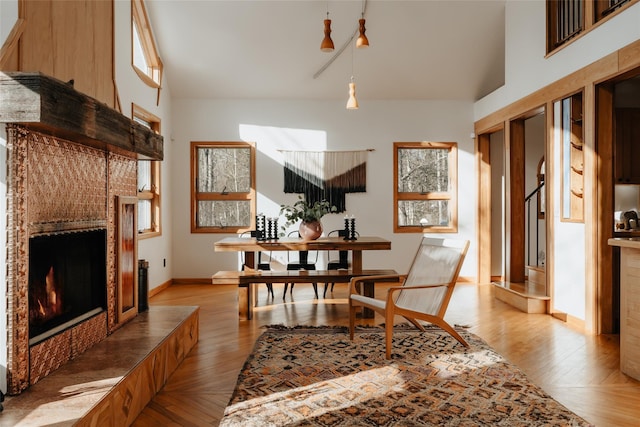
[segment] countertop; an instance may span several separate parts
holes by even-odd
[[[608,239],[608,244],[611,246],[625,247],[628,248],[640,249],[640,237],[631,237],[627,238],[617,237]]]

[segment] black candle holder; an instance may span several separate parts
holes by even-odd
[[[250,234],[254,237],[259,241],[262,241],[267,239],[267,232],[266,228],[265,215],[261,214],[257,214],[259,215],[256,215],[256,230]]]
[[[357,240],[357,237],[355,229],[355,219],[354,217],[350,218],[345,217],[344,222],[344,230],[340,234],[344,236],[344,240]]]

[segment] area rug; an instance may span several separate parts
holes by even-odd
[[[220,425],[225,426],[476,426],[480,425],[503,426],[588,426],[587,422],[569,410],[527,379],[523,372],[489,347],[483,340],[461,328],[456,328],[471,346],[467,349],[445,332],[435,327],[422,332],[414,328],[395,327],[392,360],[385,360],[384,331],[378,327],[358,328],[354,342],[350,341],[347,328],[338,327],[271,327],[259,337],[239,376],[235,390]]]

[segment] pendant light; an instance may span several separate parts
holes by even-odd
[[[367,2],[363,2],[363,10],[361,15],[361,19],[359,19],[359,35],[356,41],[356,48],[365,48],[369,47],[369,43],[368,39],[365,34],[366,29],[365,27],[364,8]]]
[[[346,105],[346,109],[351,110],[357,110],[359,107],[358,102],[355,95],[356,89],[356,87],[353,76],[351,76],[351,80],[348,86],[349,86],[349,98]]]
[[[348,84],[349,90],[349,97],[346,105],[346,109],[351,110],[357,110],[359,107],[358,102],[356,98],[356,87],[353,74],[354,65],[353,44],[351,51],[352,61],[352,73],[350,83]]]
[[[331,32],[331,21],[329,18],[329,12],[327,6],[327,17],[324,21],[324,37],[321,43],[321,48],[320,46],[321,51],[326,52],[332,52],[334,49],[334,44],[330,36]]]

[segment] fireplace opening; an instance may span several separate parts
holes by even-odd
[[[106,309],[106,229],[37,236],[29,238],[29,344],[33,345]]]

